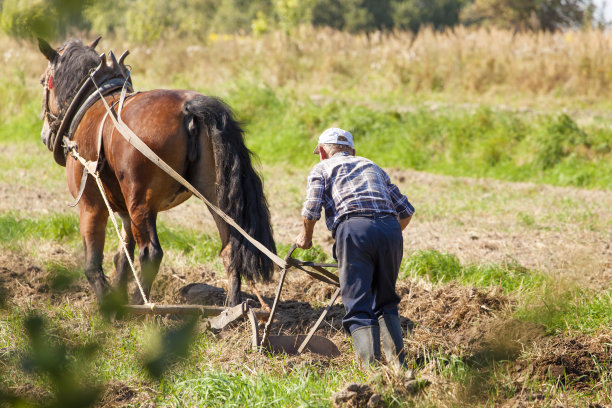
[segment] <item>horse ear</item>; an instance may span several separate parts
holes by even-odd
[[[50,46],[48,42],[43,39],[39,37],[38,38],[38,43],[39,49],[46,58],[50,61],[51,61],[58,55],[57,51]]]
[[[95,48],[100,40],[101,38],[101,36],[98,36],[97,38],[90,43],[89,47],[93,49],[95,49]]]

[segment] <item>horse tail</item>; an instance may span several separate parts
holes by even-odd
[[[252,160],[256,157],[244,144],[244,132],[228,105],[219,99],[202,95],[185,102],[185,111],[195,117],[197,125],[207,133],[212,142],[216,167],[217,193],[219,208],[235,221],[251,236],[275,253],[276,251],[267,200],[264,194],[262,179],[253,167]],[[230,251],[229,255],[230,267],[244,278],[268,281],[272,275],[274,264],[270,259],[247,240],[234,228],[230,226]]]

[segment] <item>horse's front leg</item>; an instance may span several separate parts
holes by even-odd
[[[135,240],[133,235],[131,221],[128,213],[119,213],[122,223],[122,227],[121,236],[126,245],[127,251],[129,255],[129,259],[121,243],[114,257],[114,263],[117,273],[113,285],[124,303],[128,301],[128,282],[131,271],[129,260],[134,261]]]
[[[140,281],[145,296],[149,301],[150,292],[155,278],[158,272],[163,256],[163,252],[157,236],[156,225],[156,213],[146,207],[140,207],[130,211],[132,231],[133,236],[139,248],[139,257],[141,270],[140,275]],[[138,287],[131,295],[131,300],[133,304],[143,304],[144,300]]]
[[[80,230],[84,247],[85,255],[85,259],[84,272],[99,301],[100,301],[108,294],[110,287],[102,268],[103,254],[105,238],[105,231],[108,218],[108,212],[104,209],[84,205],[82,200],[80,207]]]

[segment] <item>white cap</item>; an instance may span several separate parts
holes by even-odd
[[[345,130],[338,128],[329,128],[320,135],[318,139],[318,146],[314,149],[313,154],[319,154],[319,144],[333,144],[346,145],[354,148],[353,137],[351,133]]]

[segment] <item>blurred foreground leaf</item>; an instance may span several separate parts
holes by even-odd
[[[150,355],[144,359],[143,364],[145,368],[151,376],[157,379],[162,378],[169,367],[180,359],[187,357],[190,346],[194,340],[198,319],[197,317],[193,317],[177,328],[168,329],[165,333],[161,334],[161,343],[158,350],[154,350]]]
[[[7,34],[13,37],[25,39],[32,39],[38,37],[49,39],[54,39],[65,34],[72,29],[87,29],[90,25],[83,17],[83,12],[86,5],[95,2],[95,0],[82,1],[78,0],[6,0],[2,2],[2,14],[0,20],[0,28]]]
[[[0,406],[15,407],[35,407],[72,408],[93,406],[98,400],[102,391],[102,385],[94,383],[84,368],[98,355],[99,344],[89,343],[79,345],[73,350],[69,349],[64,342],[50,333],[42,316],[34,312],[24,320],[24,328],[29,342],[29,346],[22,360],[22,366],[24,373],[38,378],[48,385],[53,396],[43,401],[28,400],[28,396],[18,395],[0,390]]]

